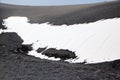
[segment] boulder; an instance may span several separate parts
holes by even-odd
[[[19,53],[26,54],[33,49],[32,46],[32,44],[23,44],[22,45],[23,41],[19,35],[18,37],[18,34],[14,32],[8,32],[6,33],[1,33],[0,36],[0,52],[5,52],[10,51],[15,53]]]
[[[8,32],[6,33],[1,33],[0,36],[0,48],[6,50],[13,50],[19,47],[21,47],[21,46],[23,42],[23,41],[19,35],[18,37],[18,34],[14,32]]]
[[[58,50],[54,48],[50,48],[48,49],[41,54],[48,56],[49,57],[51,57],[60,58],[61,60],[72,59],[76,58],[76,56],[75,52],[70,51],[66,49],[67,50],[63,49]]]
[[[22,45],[22,46],[15,49],[14,52],[17,53],[27,54],[29,51],[33,50],[32,45],[33,44],[26,44]]]
[[[8,28],[3,25],[3,21],[4,20],[0,19],[0,29],[4,29],[3,30]]]

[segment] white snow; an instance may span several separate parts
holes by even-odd
[[[68,26],[66,25],[57,26],[49,25],[48,23],[38,24],[34,24],[28,23],[29,19],[28,21],[27,17],[11,16],[6,19],[4,24],[7,28],[8,26],[8,30],[4,30],[4,32],[17,32],[20,37],[24,40],[24,44],[29,44],[34,43],[33,47],[35,49],[28,54],[31,55],[42,58],[53,60],[58,60],[60,59],[49,58],[40,54],[40,53],[35,52],[36,49],[40,47],[44,47],[48,46],[48,48],[67,49],[72,50],[70,51],[75,51],[78,57],[78,59],[74,60],[69,60],[67,61],[74,62],[81,62],[85,60],[86,59],[88,63],[95,63],[107,61],[111,61],[116,59],[120,59],[120,18],[109,19],[105,20],[101,20],[93,23],[85,24],[77,24]]]

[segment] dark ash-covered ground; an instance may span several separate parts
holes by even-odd
[[[20,52],[15,52],[13,51],[22,46],[22,39],[15,33],[3,33],[1,34],[0,35],[0,80],[120,80],[120,60],[113,61],[111,62],[107,62],[96,64],[88,64],[76,63],[76,64],[64,62],[62,61],[51,61],[42,59],[29,56]],[[11,42],[13,43],[14,41],[14,44],[10,44]],[[13,36],[15,37],[10,37]],[[4,42],[5,40],[5,44]]]
[[[91,4],[79,5],[57,6],[33,6],[35,7],[31,6],[20,6],[4,4],[0,4],[0,19],[3,18],[5,18],[11,16],[24,16],[29,18],[30,20],[30,22],[35,23],[41,23],[48,22],[52,24],[58,25],[65,24],[69,25],[81,23],[87,23],[92,22],[103,19],[114,18],[120,17],[120,1],[110,1],[112,2],[107,2]]]
[[[51,61],[30,56],[26,55],[28,51],[24,50],[26,47],[29,52],[32,48],[29,46],[28,48],[28,45],[22,44],[23,40],[21,38],[18,34],[13,32],[14,33],[4,33],[0,34],[0,80],[120,80],[120,60],[115,60],[115,61],[92,64],[74,63],[69,63],[62,61]],[[26,16],[33,22],[41,23],[46,21],[55,24],[65,24],[69,25],[73,24],[91,22],[96,21],[100,19],[120,17],[120,10],[119,12],[120,6],[120,1],[116,1],[114,2],[102,3],[86,5],[80,5],[74,6],[76,5],[71,6],[53,7],[55,6],[47,7],[34,7],[20,6],[16,6],[4,4],[0,4],[0,28],[5,29],[5,28],[2,24],[2,20],[10,16]]]
[[[20,52],[15,52],[13,51],[22,46],[22,39],[15,33],[3,33],[1,34],[0,35],[0,71],[0,80],[120,80],[120,60],[113,61],[111,62],[107,62],[96,64],[86,64],[78,63],[72,64],[74,63],[69,63],[61,61],[51,61],[42,59],[29,56]],[[11,44],[11,42],[13,43],[14,41],[14,44]]]

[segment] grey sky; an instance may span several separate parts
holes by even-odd
[[[75,4],[79,4],[92,3],[100,2],[107,1],[112,1],[110,0],[0,0],[0,2],[5,3],[13,4],[26,5],[64,5]]]

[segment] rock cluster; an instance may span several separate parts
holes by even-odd
[[[58,50],[54,48],[50,48],[48,49],[43,52],[42,53],[42,54],[47,56],[50,57],[60,58],[61,60],[72,59],[76,58],[77,57],[75,53],[75,52],[70,51],[66,49],[67,50],[63,49]],[[38,52],[40,51],[38,50],[37,50]]]

